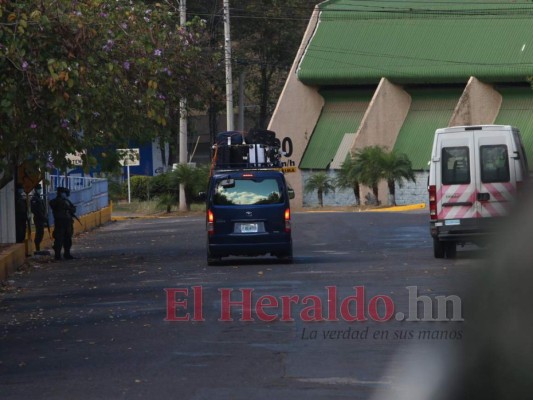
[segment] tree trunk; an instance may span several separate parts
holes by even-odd
[[[361,204],[360,201],[360,186],[358,183],[353,185],[353,191],[355,199],[355,205],[358,206]]]
[[[372,191],[375,198],[376,204],[379,205],[381,203],[378,196],[379,194],[378,184],[376,184],[372,186]]]
[[[318,190],[318,198],[320,207],[323,207],[323,194],[322,190]]]
[[[388,183],[388,187],[390,200],[389,202],[392,203],[389,205],[396,206],[395,195],[395,181],[393,180],[388,180],[387,185]]]

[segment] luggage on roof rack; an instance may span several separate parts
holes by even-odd
[[[246,142],[252,144],[262,144],[268,146],[279,146],[280,143],[276,136],[275,132],[269,130],[261,129],[251,129],[246,137]]]
[[[267,130],[258,130],[251,130],[245,139],[241,132],[233,131],[220,132],[216,136],[215,144],[213,146],[213,168],[218,169],[263,168],[279,168],[281,165],[281,153],[280,151],[281,143],[275,136],[275,132]]]
[[[243,144],[243,138],[244,134],[242,132],[236,131],[223,131],[225,132],[220,132],[216,134],[215,140],[215,144],[220,145],[218,146],[229,145],[238,145]]]

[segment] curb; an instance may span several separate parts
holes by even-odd
[[[8,276],[12,273],[21,265],[25,262],[26,258],[26,247],[24,243],[20,243],[16,244],[13,244],[0,253],[0,281],[6,280]]]
[[[395,212],[408,211],[422,209],[426,207],[425,203],[416,204],[399,206],[386,207],[373,209],[359,210],[329,210],[313,209],[299,208],[293,212],[312,213],[330,213],[353,212],[362,212],[360,213],[369,212]]]
[[[418,204],[407,205],[401,206],[396,206],[384,208],[375,209],[367,210],[365,211],[372,212],[389,212],[408,211],[420,209],[424,209],[426,207],[425,203],[420,203]]]

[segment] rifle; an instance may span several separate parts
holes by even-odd
[[[83,228],[83,225],[78,217],[73,213],[71,213],[71,216],[80,223],[80,224]]]
[[[49,236],[50,241],[52,238],[51,230],[50,229],[50,225],[47,217],[45,224],[46,224],[46,225]]]
[[[69,209],[68,211],[71,216],[77,221],[79,222],[82,227],[83,227],[83,225],[79,218],[76,216],[75,212],[76,208],[72,203],[71,201],[67,199],[67,203],[68,203],[70,208]]]

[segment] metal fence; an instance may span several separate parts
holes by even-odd
[[[109,204],[108,187],[108,183],[107,179],[97,178],[75,177],[69,177],[53,175],[49,177],[49,184],[47,187],[49,201],[56,197],[56,191],[57,187],[65,187],[70,189],[71,193],[69,199],[77,208],[76,214],[79,216],[97,211],[108,206]],[[53,225],[53,217],[51,212],[49,212],[50,221]]]

